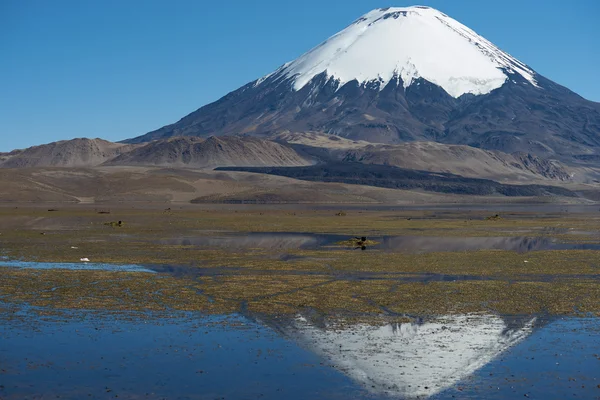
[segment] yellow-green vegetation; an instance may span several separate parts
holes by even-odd
[[[307,257],[323,257],[327,254],[326,263],[330,269],[338,271],[368,271],[392,273],[431,273],[451,275],[464,275],[514,277],[523,279],[528,276],[545,275],[600,275],[600,251],[572,250],[540,251],[523,254],[511,251],[493,250],[482,250],[480,251],[448,252],[437,252],[421,254],[376,252],[358,252],[338,251],[334,252],[312,251],[296,252]],[[297,263],[305,268],[310,266],[310,262]]]
[[[378,315],[388,312],[411,315],[434,315],[477,312],[490,312],[508,314],[529,314],[540,313],[580,315],[584,313],[600,313],[600,285],[597,280],[562,279],[550,282],[501,280],[443,282],[413,282],[390,279],[376,279],[362,280],[324,275],[254,275],[207,277],[197,281],[185,280],[157,274],[90,271],[46,270],[42,271],[9,269],[4,271],[0,283],[0,303],[26,303],[34,306],[61,309],[116,310],[121,311],[170,310],[201,311],[207,313],[231,313],[246,310],[270,314],[293,314],[310,308],[326,315],[368,314]]]
[[[104,225],[114,227],[123,227],[124,225],[122,221],[110,221],[112,222],[108,222],[104,223]]]
[[[93,262],[150,264],[182,266],[193,272],[199,268],[213,273],[183,278],[160,274],[90,271],[1,269],[0,274],[0,305],[23,303],[56,309],[139,310],[194,310],[213,313],[228,313],[243,310],[274,314],[292,314],[304,309],[313,309],[326,314],[349,313],[375,315],[383,313],[419,315],[477,312],[524,314],[545,312],[556,314],[600,313],[600,252],[587,250],[540,251],[523,254],[510,251],[492,250],[414,254],[405,252],[355,251],[342,248],[356,246],[356,237],[385,235],[436,236],[542,236],[582,243],[598,243],[600,221],[597,215],[513,213],[488,221],[489,212],[377,211],[346,211],[343,219],[333,211],[297,211],[232,208],[165,210],[116,208],[99,210],[72,207],[68,208],[42,209],[0,208],[0,255],[23,260],[74,262],[85,256]],[[343,234],[351,239],[336,246],[311,250],[271,250],[259,247],[231,249],[168,243],[170,238],[208,236],[224,232],[306,232]],[[377,243],[366,240],[367,248]],[[120,226],[112,225],[115,220],[122,221]],[[279,257],[283,251],[288,257]]]
[[[600,313],[600,285],[593,281],[569,282],[565,281],[548,283],[538,282],[476,281],[463,282],[407,283],[398,284],[385,280],[379,281],[337,281],[309,288],[296,292],[249,302],[248,309],[264,312],[282,306],[292,310],[307,308],[315,309],[326,314],[363,313],[377,314],[387,312],[414,315],[435,315],[459,313],[487,312],[507,314],[531,314],[545,312],[552,314],[563,314]],[[207,293],[211,293],[210,288],[206,288]]]
[[[343,219],[337,216],[335,211],[323,210],[301,210],[291,211],[258,207],[252,208],[222,206],[213,209],[190,208],[178,209],[91,208],[72,206],[66,206],[50,212],[45,208],[18,208],[0,207],[1,233],[23,230],[98,231],[105,223],[120,220],[126,224],[126,229],[134,234],[181,233],[189,230],[249,232],[297,232],[336,233],[350,236],[409,235],[453,236],[459,234],[466,236],[486,236],[555,235],[566,234],[568,230],[582,232],[581,236],[598,237],[600,233],[600,214],[581,214],[521,212],[500,214],[500,219],[491,221],[486,219],[491,215],[488,211],[425,211],[421,210],[371,211],[347,210]]]
[[[224,254],[220,249],[160,244],[165,239],[194,236],[211,236],[219,232],[306,232],[343,234],[350,238],[365,236],[389,235],[466,237],[497,236],[546,236],[555,239],[581,243],[600,243],[600,215],[580,215],[523,213],[503,214],[501,220],[487,221],[488,212],[376,211],[348,211],[344,218],[337,217],[334,211],[305,211],[224,209],[197,210],[143,209],[103,208],[99,211],[92,208],[71,207],[49,212],[45,209],[0,208],[0,234],[3,255],[16,259],[50,261],[77,261],[81,257],[89,257],[92,261],[122,263],[164,263],[187,264],[197,261],[220,265],[232,258],[252,259],[265,254],[265,250],[257,249],[237,255]],[[121,220],[123,225],[116,230],[110,223]]]
[[[188,282],[163,275],[147,273],[110,272],[106,271],[36,270],[4,269],[0,281],[0,302],[25,303],[38,307],[50,307],[60,309],[117,310],[127,311],[200,310],[208,312],[230,312],[235,310],[235,304],[228,304],[220,300],[212,301],[196,287]]]

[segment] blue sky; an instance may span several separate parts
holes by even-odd
[[[422,4],[437,8],[470,27],[540,73],[591,100],[600,101],[600,80],[597,72],[600,68],[600,25],[596,22],[600,11],[600,0],[555,1],[551,0],[422,0],[418,2],[398,0],[307,0],[292,3],[272,0],[232,0],[228,1],[196,0],[157,1],[153,0],[0,0],[0,151],[78,137],[99,137],[114,141],[137,136],[170,123],[248,82],[268,73],[305,52],[373,8]]]

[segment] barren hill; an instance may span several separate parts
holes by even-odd
[[[344,153],[342,159],[346,161],[355,161],[368,164],[376,164],[397,166],[402,168],[436,172],[446,172],[469,177],[489,178],[503,180],[517,180],[548,179],[564,181],[571,179],[567,168],[558,162],[546,160],[526,153],[520,153],[508,154],[497,151],[488,151],[464,145],[448,145],[431,142],[412,142],[399,145],[371,145],[358,149],[353,149]]]
[[[225,136],[220,138],[214,137],[203,139],[192,137],[180,137],[164,140],[155,141],[121,155],[106,163],[106,165],[131,165],[186,167],[201,168],[224,166],[300,166],[313,164],[312,162],[299,154],[289,146],[271,141],[252,137]]]
[[[107,141],[100,139],[77,138],[77,139],[60,141],[32,147],[22,150],[16,150],[9,153],[4,153],[0,155],[0,167],[9,168],[36,167],[91,167],[99,165],[115,157],[136,147],[135,145],[126,145]]]
[[[395,145],[374,144],[362,141],[353,141],[333,135],[320,134],[315,132],[297,133],[288,132],[272,136],[277,140],[286,142],[302,154],[307,154],[324,162],[339,161],[397,166],[402,168],[433,172],[441,172],[477,178],[483,178],[513,182],[539,180],[571,181],[575,173],[579,181],[585,181],[584,172],[580,168],[568,167],[557,161],[545,159],[523,152],[509,154],[498,151],[490,151],[464,145],[451,145],[433,142],[411,142]]]

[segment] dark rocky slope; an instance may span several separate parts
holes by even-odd
[[[488,94],[479,96],[464,95],[457,99],[450,96],[441,88],[422,79],[405,90],[401,83],[391,82],[382,90],[375,84],[362,86],[353,80],[339,89],[336,82],[320,75],[298,92],[291,89],[292,81],[278,81],[275,76],[259,84],[253,82],[190,114],[175,123],[126,142],[140,143],[161,138],[185,135],[201,137],[242,133],[257,135],[277,133],[285,129],[293,132],[320,131],[356,140],[384,143],[398,143],[412,141],[434,141],[450,144],[465,144],[475,147],[512,153],[518,151],[568,161],[575,159],[595,161],[595,155],[600,154],[600,104],[588,101],[565,88],[537,75],[541,89],[515,79]]]

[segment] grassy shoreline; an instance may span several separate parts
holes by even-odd
[[[362,251],[327,248],[309,250],[252,248],[231,250],[204,246],[165,244],[164,238],[252,232],[306,232],[339,234],[353,237],[383,235],[486,237],[539,236],[576,243],[598,243],[600,217],[592,214],[570,215],[527,213],[500,214],[500,218],[488,220],[489,212],[411,210],[397,211],[347,211],[342,215],[330,210],[203,210],[66,208],[57,210],[34,208],[0,209],[0,255],[14,259],[50,262],[78,262],[81,257],[103,263],[182,266],[189,275],[132,273],[100,271],[38,270],[0,269],[0,302],[38,306],[50,309],[89,309],[125,311],[166,310],[201,311],[207,313],[231,313],[244,311],[272,314],[293,314],[308,308],[327,315],[345,314],[434,315],[474,312],[488,312],[506,314],[600,315],[600,250],[559,250],[537,251],[524,254],[503,250],[415,253],[404,252]],[[424,279],[429,274],[440,275],[438,282]],[[442,280],[444,275],[458,277],[450,281]],[[193,273],[195,268],[206,272],[202,274]]]

